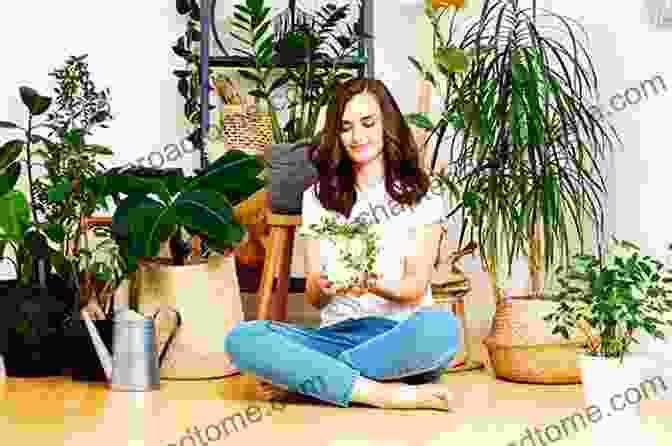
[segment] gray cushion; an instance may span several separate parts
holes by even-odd
[[[271,206],[274,213],[289,215],[301,215],[303,193],[317,179],[317,170],[315,166],[308,158],[315,146],[306,142],[300,142],[291,144],[276,144],[271,147]]]

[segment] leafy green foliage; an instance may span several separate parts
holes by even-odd
[[[16,258],[15,266],[20,286],[27,286],[32,279],[31,254],[26,241],[26,233],[33,230],[42,233],[58,248],[50,247],[50,262],[63,277],[77,273],[82,263],[72,248],[75,241],[81,239],[81,217],[90,215],[104,204],[95,191],[83,191],[78,185],[83,178],[97,175],[97,156],[113,154],[109,148],[96,144],[87,144],[86,139],[96,127],[107,127],[106,123],[112,118],[109,101],[109,90],[98,90],[91,78],[85,56],[70,57],[62,67],[49,74],[57,80],[53,98],[42,95],[32,88],[24,86],[19,87],[20,97],[28,112],[28,128],[6,121],[0,121],[0,128],[24,133],[24,139],[13,139],[0,146],[0,229],[3,248],[12,247]],[[30,204],[23,194],[13,190],[21,173],[21,156],[25,154],[30,195]],[[42,164],[47,170],[47,176],[34,178],[31,172],[35,164]],[[109,264],[109,268],[118,268],[119,264]],[[37,219],[38,211],[44,218]],[[40,122],[34,122],[39,117],[44,119]]]
[[[265,101],[271,111],[274,142],[279,144],[299,141],[314,136],[320,109],[333,99],[336,82],[351,78],[350,74],[339,72],[336,63],[344,58],[353,55],[358,48],[359,40],[373,37],[369,34],[356,31],[351,24],[345,24],[347,31],[342,34],[336,32],[337,27],[345,20],[352,5],[348,4],[339,7],[329,2],[315,12],[315,22],[313,26],[288,31],[278,44],[274,46],[272,35],[268,33],[271,22],[269,16],[271,8],[265,5],[263,0],[246,0],[244,4],[236,5],[232,25],[244,34],[231,33],[231,35],[250,49],[237,49],[237,51],[255,61],[255,70],[238,70],[240,76],[253,82],[256,88],[248,93]],[[271,99],[275,91],[286,86],[293,91],[294,100],[289,104],[290,118],[282,129]],[[270,75],[275,70],[273,54],[275,50],[281,63],[294,65],[282,67],[285,71],[269,85]],[[332,61],[331,67],[325,68],[313,66],[318,61]]]
[[[669,272],[663,271],[663,265],[653,257],[641,255],[638,247],[630,242],[613,239],[606,263],[591,255],[575,255],[570,266],[557,268],[562,289],[555,298],[561,302],[555,312],[544,317],[545,321],[554,324],[553,332],[569,338],[569,333],[581,326],[580,321],[585,321],[593,331],[588,335],[598,337],[599,342],[591,347],[591,353],[605,357],[620,358],[629,351],[631,345],[638,342],[635,337],[639,329],[660,340],[665,336],[659,327],[672,324],[672,320],[666,319],[672,309],[671,289],[669,285],[672,281]]]
[[[137,270],[137,258],[142,257],[152,257],[158,254],[161,243],[175,237],[182,238],[182,230],[203,236],[215,251],[233,247],[240,243],[245,233],[244,227],[233,219],[233,207],[256,192],[266,184],[259,176],[265,166],[257,157],[233,149],[215,161],[199,176],[190,178],[174,177],[101,176],[86,179],[82,184],[83,190],[93,190],[104,196],[115,194],[126,194],[127,198],[118,206],[113,216],[113,226],[122,227],[127,237],[127,257],[129,272]]]
[[[446,178],[459,198],[464,198],[463,235],[477,241],[485,259],[494,258],[507,262],[509,276],[514,258],[528,254],[528,229],[541,223],[543,230],[545,267],[549,271],[558,260],[563,264],[569,263],[570,237],[576,231],[582,249],[586,244],[584,221],[591,221],[601,253],[603,251],[605,182],[601,162],[621,140],[612,125],[595,117],[591,112],[587,101],[598,95],[597,75],[584,44],[579,38],[575,21],[544,10],[544,26],[537,19],[537,7],[524,8],[508,0],[485,0],[477,23],[465,28],[458,40],[453,28],[456,10],[451,20],[448,39],[442,36],[439,17],[430,9],[426,13],[434,29],[434,63],[446,81],[444,108],[440,119],[431,129],[425,124],[420,126],[439,136],[433,156],[432,170],[435,166],[439,148],[448,128],[454,129],[450,138],[450,171]],[[411,64],[439,90],[439,82],[428,74],[431,70],[412,58]]]
[[[375,273],[374,269],[380,249],[378,243],[381,237],[381,225],[372,225],[360,222],[344,223],[342,216],[330,215],[322,217],[319,224],[312,224],[300,229],[300,234],[305,237],[329,240],[338,247],[338,259],[337,268],[330,272],[329,279],[333,281],[337,288],[348,288],[353,286],[360,285],[357,281],[361,273]]]

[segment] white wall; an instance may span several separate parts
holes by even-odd
[[[631,103],[623,110],[612,114],[612,121],[623,137],[624,150],[615,156],[611,185],[610,221],[611,229],[618,237],[638,240],[646,252],[661,257],[666,255],[665,245],[672,240],[672,232],[669,228],[670,211],[666,198],[669,187],[671,155],[668,149],[669,109],[672,104],[672,60],[667,57],[672,40],[672,28],[656,28],[648,24],[648,0],[637,2],[621,2],[616,9],[612,1],[602,0],[588,2],[576,0],[550,1],[553,11],[579,19],[588,28],[593,44],[593,53],[604,96],[602,102],[606,105],[612,95],[628,93]],[[659,74],[667,87],[667,92],[661,87],[656,95],[650,86],[644,88],[641,83]],[[648,98],[638,99],[636,90],[648,93]]]
[[[182,118],[182,101],[177,92],[172,70],[184,67],[170,48],[184,30],[184,18],[177,15],[171,2],[156,0],[134,2],[132,8],[125,2],[99,2],[94,8],[85,0],[70,0],[66,13],[61,5],[42,2],[36,15],[36,1],[13,2],[0,19],[0,34],[3,42],[14,42],[3,46],[5,64],[0,85],[0,119],[24,122],[25,112],[18,96],[18,85],[30,85],[44,93],[50,93],[53,86],[48,73],[63,63],[68,56],[88,53],[90,68],[98,87],[110,86],[113,110],[117,116],[108,130],[100,129],[92,140],[110,146],[117,153],[108,165],[125,164],[154,152],[163,153],[164,166],[192,168],[198,164],[198,156],[183,153],[192,149],[187,142],[177,149],[184,156],[176,161],[166,161],[166,146],[179,143],[187,135]],[[588,28],[592,43],[592,55],[600,76],[604,105],[613,96],[631,87],[642,90],[641,81],[661,74],[669,90],[642,100],[613,115],[611,120],[621,132],[626,150],[616,156],[611,177],[610,229],[620,237],[639,240],[648,252],[664,255],[664,244],[672,238],[667,229],[668,211],[663,195],[666,191],[669,161],[665,132],[668,108],[672,102],[672,62],[666,57],[672,38],[672,32],[654,30],[645,24],[644,2],[625,3],[616,8],[607,1],[546,0],[546,6],[559,13],[578,19]],[[393,3],[376,2],[374,30],[376,53],[375,75],[388,85],[404,113],[415,111],[417,74],[406,58],[411,54],[426,59],[429,27],[422,13],[423,1]],[[40,31],[41,38],[26,35],[27,24]],[[468,15],[478,11],[479,2],[469,2]],[[434,113],[440,111],[440,98],[434,97]],[[0,141],[6,141],[12,134],[0,134]],[[156,153],[152,159],[158,164],[162,158]]]
[[[174,2],[151,0],[136,2],[94,2],[79,0],[69,0],[65,9],[62,3],[32,0],[7,4],[0,18],[0,38],[3,43],[3,67],[0,85],[0,119],[26,123],[26,114],[18,93],[19,85],[28,85],[47,95],[53,95],[54,82],[48,73],[63,64],[69,56],[87,53],[90,71],[98,88],[110,87],[112,109],[116,116],[109,129],[98,129],[91,142],[109,145],[117,154],[105,164],[112,166],[131,162],[153,151],[163,153],[166,146],[179,142],[187,134],[180,120],[181,103],[172,70],[184,67],[170,47],[184,30],[184,19],[178,16],[174,8]],[[164,164],[189,170],[199,161],[197,156],[187,155],[174,162]],[[6,263],[0,263],[0,277],[14,270]],[[15,135],[4,133],[0,135],[0,142],[6,141]],[[154,155],[155,163],[161,159]]]

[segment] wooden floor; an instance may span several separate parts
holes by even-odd
[[[262,444],[323,446],[350,445],[441,445],[546,446],[550,443],[520,442],[527,428],[543,429],[584,408],[580,385],[546,386],[509,383],[498,380],[482,370],[443,376],[443,382],[452,385],[458,401],[453,412],[384,410],[358,406],[346,409],[318,403],[296,402],[275,406],[255,401],[252,377],[239,375],[214,381],[188,382],[163,381],[161,390],[144,393],[111,392],[102,384],[83,384],[64,377],[29,379],[9,378],[0,382],[0,429],[2,445],[87,446],[127,445],[176,446],[192,446],[239,444]],[[641,402],[643,439],[641,445],[672,445],[672,401],[651,400]],[[592,444],[589,429],[584,429],[551,444],[566,446]],[[201,432],[202,442],[198,440],[196,431]]]
[[[398,411],[356,407],[346,409],[315,403],[293,403],[275,406],[254,401],[252,380],[248,377],[237,376],[210,382],[163,382],[161,390],[147,393],[130,393],[109,391],[103,385],[77,383],[65,378],[9,379],[0,385],[0,429],[3,445],[65,445],[69,446],[116,445],[197,446],[198,440],[191,441],[185,436],[198,430],[213,440],[202,444],[276,444],[321,446],[378,444],[383,445],[518,445],[527,427],[542,429],[572,414],[583,406],[579,386],[540,386],[508,383],[496,380],[481,371],[445,377],[443,382],[453,384],[455,393],[463,397],[453,413],[430,411]],[[667,401],[646,401],[641,404],[643,432],[650,437],[642,445],[669,445],[672,438],[672,405]],[[590,445],[590,430],[582,430],[556,444],[568,445]],[[533,446],[528,441],[520,446]],[[221,438],[215,441],[218,431]]]

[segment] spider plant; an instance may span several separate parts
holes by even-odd
[[[621,141],[612,124],[594,117],[588,105],[598,94],[598,79],[586,46],[577,36],[582,27],[575,21],[538,7],[533,0],[531,9],[521,7],[518,0],[485,0],[477,22],[467,26],[459,43],[452,43],[454,20],[451,20],[451,39],[442,39],[435,10],[426,8],[435,31],[435,62],[446,81],[445,108],[437,125],[416,118],[415,124],[432,130],[428,139],[439,132],[432,163],[434,169],[439,148],[448,127],[456,129],[450,138],[451,172],[443,179],[459,197],[463,209],[461,243],[467,231],[479,244],[484,265],[497,283],[501,283],[497,265],[507,264],[510,278],[513,260],[520,255],[528,255],[549,271],[554,263],[568,264],[572,233],[576,233],[582,251],[585,243],[584,222],[592,222],[599,252],[604,253],[604,202],[607,190],[601,162]],[[437,82],[425,67],[412,60],[417,69],[437,87]],[[529,252],[531,244],[536,252]],[[543,240],[542,244],[529,242]]]

